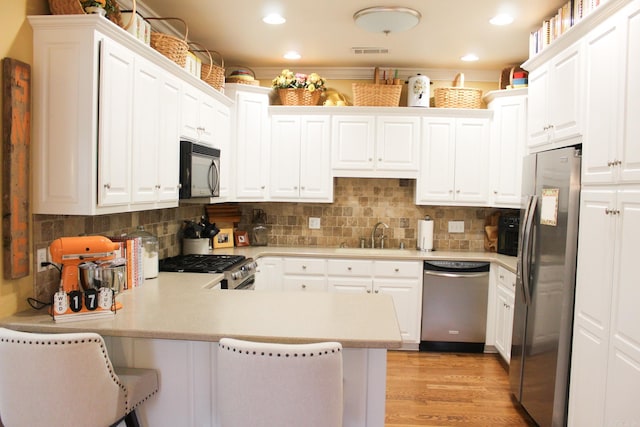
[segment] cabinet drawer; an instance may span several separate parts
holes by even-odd
[[[327,292],[327,283],[325,277],[285,277],[283,280],[283,291],[306,291]]]
[[[372,261],[367,260],[337,259],[330,259],[328,262],[328,274],[333,276],[356,277],[370,277],[372,274]]]
[[[502,287],[511,292],[515,292],[516,280],[516,274],[512,272],[501,266],[498,266],[498,285]]]
[[[308,258],[285,258],[284,263],[284,274],[309,275],[324,275],[326,270],[326,260],[322,259]]]
[[[396,278],[404,278],[421,279],[422,275],[422,262],[418,261],[374,261],[374,275],[377,279],[379,277]]]

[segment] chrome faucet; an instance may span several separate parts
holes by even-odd
[[[378,227],[382,225],[384,227],[382,233],[380,240],[381,240],[381,248],[384,248],[384,237],[385,239],[384,232],[384,228],[389,228],[389,227],[386,223],[382,222],[379,222],[374,225],[371,235],[371,248],[375,248],[375,237]]]

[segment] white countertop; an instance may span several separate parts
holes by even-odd
[[[259,246],[239,247],[241,248],[217,249],[213,253],[219,254],[238,254],[254,258],[273,256],[278,257],[305,257],[381,259],[398,260],[454,260],[483,261],[496,263],[515,273],[516,269],[517,258],[492,252],[450,251],[422,251],[407,249],[332,248],[302,247]]]
[[[211,290],[210,286],[222,280],[222,274],[160,273],[159,278],[147,280],[140,287],[122,292],[116,299],[124,305],[113,318],[57,323],[47,314],[30,310],[0,320],[0,325],[17,330],[46,333],[89,331],[108,336],[204,341],[216,342],[223,337],[290,343],[300,343],[324,341],[339,341],[346,347],[363,348],[399,348],[402,342],[392,298],[386,295],[321,293]]]

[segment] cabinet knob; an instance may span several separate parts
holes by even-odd
[[[371,293],[371,290],[367,289],[366,291],[367,293]]]
[[[158,190],[161,188],[161,184],[160,186],[159,184],[154,187]]]
[[[306,265],[302,265],[302,269],[305,270],[306,270],[307,266]]]
[[[347,269],[348,271],[352,271],[352,267],[348,267]]]
[[[395,268],[394,270],[395,272],[399,272],[399,268]]]
[[[378,158],[378,161],[381,162],[382,162],[383,159],[382,158]]]
[[[298,187],[296,186],[294,186],[294,190],[298,190]]]
[[[265,186],[261,186],[261,190],[264,190],[265,188]]]
[[[456,190],[456,193],[460,193],[461,190],[457,189],[459,190]]]
[[[306,284],[302,284],[301,287],[302,289],[306,289]]]
[[[495,190],[492,192],[497,195],[499,193],[497,192],[499,191]]]
[[[379,292],[379,290],[375,290],[374,293],[378,294]]]
[[[369,158],[368,161],[371,162],[374,160],[371,158]]]
[[[111,188],[110,183],[106,183],[105,185],[104,183],[104,188],[109,189]]]
[[[305,190],[305,187],[303,186],[300,187],[301,190]]]

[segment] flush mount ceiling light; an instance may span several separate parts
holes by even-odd
[[[405,31],[410,29],[417,25],[421,18],[421,14],[417,11],[409,8],[401,7],[370,7],[356,12],[353,16],[355,23],[360,27],[371,32],[381,32],[387,34],[394,32]]]
[[[480,60],[478,59],[480,58],[476,55],[472,53],[470,53],[465,55],[460,58],[461,60],[467,62],[472,62]]]

